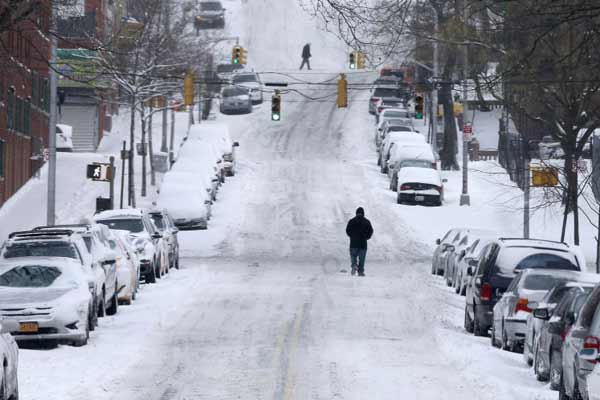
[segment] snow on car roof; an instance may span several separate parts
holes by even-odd
[[[569,245],[565,243],[547,240],[541,239],[535,239],[513,238],[500,238],[500,241],[504,243],[508,246],[526,246],[530,247],[532,246],[562,250],[566,250],[570,249]]]
[[[94,216],[94,220],[114,219],[118,218],[129,217],[141,217],[144,211],[141,209],[136,209],[132,208],[130,209],[119,209],[103,211],[99,213]]]
[[[413,159],[417,159],[433,161],[436,159],[431,148],[429,144],[425,143],[405,143],[407,144],[396,145],[393,147],[391,156],[389,160]]]
[[[415,132],[399,131],[393,131],[388,134],[389,139],[388,140],[395,143],[405,142],[416,143],[421,143],[425,144],[426,142],[425,137],[419,133]]]
[[[437,186],[441,186],[441,180],[439,172],[437,170],[430,168],[408,167],[403,167],[398,173],[398,182],[412,182],[425,183],[432,184]]]

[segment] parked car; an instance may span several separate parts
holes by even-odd
[[[72,126],[63,124],[56,124],[56,150],[63,152],[73,152],[72,132],[73,130]]]
[[[118,310],[117,256],[115,250],[116,244],[111,242],[114,238],[109,229],[102,225],[94,224],[73,224],[69,225],[41,226],[34,228],[34,231],[53,231],[56,229],[67,229],[82,237],[93,264],[101,267],[104,273],[102,284],[98,286],[97,307],[99,317],[116,314]],[[102,273],[97,277],[102,280]]]
[[[120,304],[130,305],[136,299],[140,284],[141,274],[140,261],[137,255],[130,235],[128,231],[113,230],[115,237],[115,241],[118,248],[117,270],[118,300]]]
[[[214,1],[201,1],[199,5],[200,5],[200,11],[196,17],[196,26],[200,29],[218,28],[223,29],[225,26],[225,10],[222,5],[221,1]]]
[[[206,122],[206,123],[195,125],[190,129],[190,137],[200,140],[208,142],[213,146],[214,155],[207,156],[207,161],[217,163],[223,174],[221,181],[224,181],[224,176],[234,176],[237,168],[237,163],[236,150],[240,143],[231,140],[228,124],[214,122]],[[182,149],[182,155],[186,154],[187,149]],[[195,157],[195,161],[199,163],[198,157]],[[189,149],[194,152],[198,150],[194,149]],[[192,157],[193,153],[188,155]],[[203,143],[201,146],[206,147]]]
[[[100,306],[103,302],[102,289],[105,284],[106,276],[103,268],[92,258],[82,237],[67,229],[57,229],[50,231],[28,231],[12,232],[2,246],[0,250],[0,259],[5,260],[33,258],[42,258],[50,260],[56,259],[62,263],[66,259],[76,260],[75,264],[66,263],[82,271],[86,276],[89,290],[92,294],[93,300],[93,309],[89,316],[90,322],[90,330],[94,330],[97,325]]]
[[[407,131],[399,131],[395,132],[389,132],[385,137],[381,143],[378,160],[378,164],[382,173],[387,173],[387,161],[390,159],[392,146],[396,144],[401,145],[408,144],[406,145],[415,144],[426,144],[425,137],[415,132]]]
[[[444,269],[444,276],[447,286],[456,288],[458,278],[460,261],[464,258],[474,242],[479,243],[482,237],[492,237],[495,235],[492,231],[480,229],[475,229],[469,228],[467,232],[462,236],[460,240],[455,246],[454,251],[450,253],[447,259],[445,268]],[[431,168],[431,164],[422,166],[422,168]],[[455,293],[459,293],[458,289]]]
[[[393,125],[408,127],[411,131],[415,131],[413,124],[411,119],[403,117],[396,117],[396,115],[402,115],[404,111],[397,109],[388,109],[383,111],[381,115],[380,120],[376,125],[375,132],[375,142],[378,152],[381,144],[385,137],[385,133],[384,130],[386,123]]]
[[[241,69],[245,67],[241,64],[235,64],[229,63],[227,64],[221,64],[217,65],[216,70],[217,76],[221,82],[229,85],[231,84],[231,80],[234,74]]]
[[[19,396],[18,377],[18,347],[16,342],[10,333],[13,325],[10,321],[3,321],[0,316],[0,360],[4,360],[0,365],[0,387],[4,393],[0,392],[4,397],[6,399],[18,400]]]
[[[150,211],[150,215],[156,226],[163,236],[163,239],[167,242],[169,250],[169,264],[171,268],[179,269],[179,248],[178,233],[179,231],[169,213],[165,208],[160,210],[154,210]]]
[[[490,232],[489,234],[484,234],[478,233],[478,237],[470,246],[466,251],[464,256],[460,258],[458,265],[455,269],[457,277],[454,279],[456,292],[462,296],[465,296],[466,292],[466,286],[470,277],[468,276],[467,271],[468,267],[476,267],[482,255],[482,249],[492,240],[498,237],[498,235]]]
[[[408,143],[396,142],[391,147],[389,151],[389,157],[386,163],[388,177],[391,183],[390,188],[392,190],[396,190],[399,180],[398,174],[401,170],[405,161],[413,160],[410,164],[413,167],[422,167],[422,165],[429,165],[429,169],[437,170],[437,156],[433,151],[430,145],[426,143]],[[418,161],[425,161],[425,163],[418,163]]]
[[[125,230],[130,232],[141,264],[141,273],[144,277],[146,283],[156,283],[156,278],[160,278],[167,272],[168,266],[168,247],[161,234],[155,226],[146,210],[142,209],[118,209],[114,210],[104,211],[94,215],[94,222],[108,226],[112,230]]]
[[[579,271],[580,265],[576,255],[568,245],[563,243],[536,239],[501,238],[491,241],[483,250],[482,256],[476,268],[468,267],[467,274],[472,277],[467,284],[464,326],[467,332],[472,332],[479,336],[485,336],[492,326],[493,318],[493,309],[514,278],[521,270],[529,268],[570,270]]]
[[[592,371],[599,358],[600,346],[600,315],[598,311],[600,304],[600,285],[596,285],[584,303],[574,323],[565,336],[562,348],[562,375],[559,390],[559,399],[584,399],[587,394],[587,377]]]
[[[227,113],[251,113],[253,110],[251,97],[249,89],[243,87],[231,86],[227,86],[221,91],[220,108],[220,112],[224,114]]]
[[[76,260],[65,258],[61,260],[40,257],[36,258],[27,257],[4,260],[0,263],[0,315],[3,321],[12,320],[16,330],[10,332],[17,341],[52,341],[82,346],[88,343],[90,328],[89,312],[93,312],[93,297],[89,289],[87,278],[79,266]]]
[[[543,299],[546,293],[558,284],[574,280],[577,276],[577,272],[556,270],[525,269],[519,272],[515,277],[493,309],[493,320],[491,330],[491,341],[493,345],[514,352],[523,350],[527,328],[527,319],[532,311],[531,304],[536,304]]]
[[[404,92],[396,85],[384,86],[378,86],[373,89],[371,95],[369,103],[369,114],[376,114],[376,106],[380,99],[386,99],[394,101],[405,101],[406,97]]]
[[[532,354],[532,361],[535,375],[539,381],[550,381],[550,388],[559,391],[562,374],[562,347],[565,336],[575,321],[580,310],[593,288],[593,284],[578,282],[570,282],[563,285],[559,285],[547,294],[545,299],[533,310],[531,322],[528,321],[528,332],[526,336],[526,349],[529,345],[528,352]]]
[[[403,118],[410,118],[410,114],[408,110],[405,109],[405,99],[387,98],[380,98],[376,103],[375,107],[375,111],[376,123],[378,123],[380,119],[380,114],[386,109],[402,109],[406,110],[405,115],[407,115]]]
[[[588,376],[586,380],[587,386],[586,390],[587,394],[588,400],[600,400],[600,369],[598,361],[594,367],[592,371]]]
[[[441,206],[443,201],[443,186],[441,177],[439,171],[430,168],[408,167],[403,167],[397,175],[397,204],[405,204]]]
[[[446,233],[442,239],[438,238],[436,241],[437,246],[433,253],[431,273],[435,275],[441,275],[443,274],[448,253],[454,251],[455,246],[468,229],[460,228],[453,228]]]

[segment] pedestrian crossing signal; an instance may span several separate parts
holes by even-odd
[[[349,68],[352,69],[356,69],[356,56],[355,52],[351,52],[349,56]]]
[[[275,93],[272,97],[271,106],[271,112],[272,110],[271,117],[272,121],[276,121],[277,122],[281,120],[281,97],[280,93],[277,89]]]
[[[421,95],[417,95],[414,100],[415,102],[414,109],[415,115],[415,119],[423,119],[423,112],[424,108],[423,103],[424,99]]]

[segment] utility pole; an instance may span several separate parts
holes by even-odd
[[[56,135],[57,113],[57,74],[55,70],[56,64],[58,40],[57,39],[57,15],[58,11],[57,7],[53,7],[51,19],[51,48],[50,67],[49,71],[50,75],[50,88],[49,121],[48,160],[48,173],[47,196],[47,225],[51,226],[55,225],[56,205]]]
[[[523,179],[524,195],[524,208],[523,237],[527,240],[530,236],[530,176],[529,153],[529,149],[528,140],[522,137],[523,170],[524,169]]]
[[[162,114],[162,135],[161,146],[160,150],[161,152],[166,154],[168,151],[167,139],[168,123],[167,121],[168,117],[168,99],[165,95],[164,100],[165,100],[163,105]]]
[[[434,153],[438,152],[437,144],[438,124],[438,95],[439,67],[439,53],[437,37],[439,26],[437,11],[434,7],[434,30],[433,53],[433,73],[432,110],[430,119],[433,119],[432,146]]]
[[[470,197],[468,193],[468,141],[467,134],[465,134],[465,127],[470,127],[469,119],[468,98],[468,80],[467,80],[469,72],[468,59],[468,46],[466,43],[466,38],[462,38],[465,42],[463,50],[463,118],[462,141],[463,145],[462,152],[463,150],[462,171],[462,193],[460,199],[460,206],[466,206],[470,205]],[[467,11],[466,8],[466,4],[463,4],[463,32],[466,36]]]
[[[174,161],[174,148],[175,126],[175,107],[171,108],[171,125],[170,136],[169,155],[169,159],[170,163],[169,168],[170,169]]]

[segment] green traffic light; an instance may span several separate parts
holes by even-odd
[[[235,64],[238,64],[239,62],[239,61],[237,58],[233,60],[234,65]]]
[[[415,115],[415,119],[423,119],[423,114],[419,112],[418,111]]]
[[[280,121],[280,114],[275,112],[273,112],[272,115],[272,120],[275,121]]]

